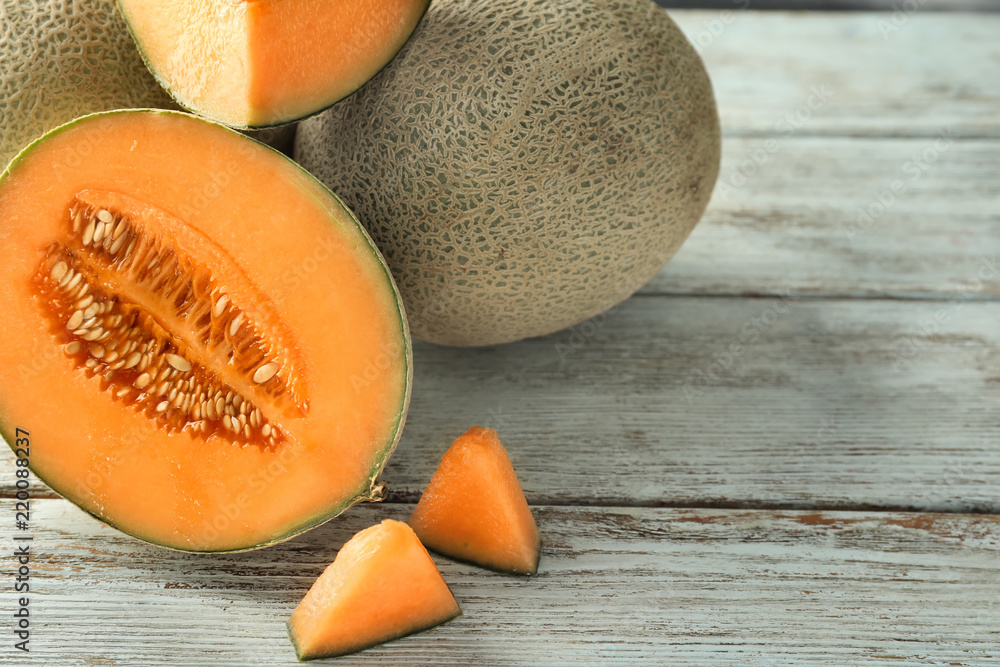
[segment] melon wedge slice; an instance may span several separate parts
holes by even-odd
[[[210,0],[198,3],[187,0],[118,0],[119,6],[148,67],[164,88],[185,108],[234,127],[257,128],[284,124],[317,113],[360,88],[392,59],[414,31],[430,0],[283,0],[261,1]]]
[[[495,430],[475,426],[450,446],[408,522],[426,547],[445,556],[504,573],[533,575],[537,572],[541,543],[537,527],[506,451],[503,447]]]
[[[299,660],[308,660],[350,654],[392,640],[429,629],[458,617],[463,613],[430,556],[410,527],[401,521],[385,520],[358,533],[344,545],[333,562],[315,582],[293,613],[287,624],[289,634]]]

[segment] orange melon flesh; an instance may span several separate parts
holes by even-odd
[[[443,457],[440,465],[420,499],[409,521],[415,532],[427,547],[445,556],[505,573],[533,575],[537,572],[541,543],[537,527],[510,460],[495,430],[475,426],[455,441]]]
[[[152,73],[180,104],[203,115],[236,127],[263,127],[287,123],[320,111],[360,88],[392,59],[414,30],[427,7],[429,0],[209,0],[205,2],[119,0],[119,6]]]
[[[300,660],[338,656],[359,651],[384,642],[429,629],[458,617],[462,612],[430,556],[410,527],[399,521],[385,520],[356,534],[340,551],[334,561],[315,582],[293,613],[287,625],[290,637]]]
[[[243,550],[281,541],[323,522],[357,501],[379,498],[377,478],[398,439],[405,418],[411,380],[409,334],[394,286],[382,259],[356,220],[337,198],[283,155],[221,126],[178,112],[124,111],[88,116],[59,128],[27,148],[0,178],[0,356],[0,431],[12,446],[19,428],[30,432],[30,468],[50,487],[99,519],[146,541],[186,551]],[[122,400],[105,387],[105,379],[80,364],[87,351],[70,356],[65,347],[74,335],[53,318],[53,295],[38,288],[53,249],[71,242],[71,202],[95,197],[109,205],[149,210],[130,214],[179,248],[244,307],[240,332],[258,327],[282,353],[280,373],[263,385],[212,357],[185,328],[185,320],[158,315],[157,325],[176,332],[175,341],[197,368],[203,362],[219,381],[230,381],[273,422],[281,442],[262,442],[262,427],[232,435],[215,420],[213,428],[198,432],[196,423],[170,426],[169,414],[131,404],[135,389]],[[296,376],[295,400],[279,401],[265,391],[293,369]],[[92,292],[129,281],[127,274],[100,269]],[[133,285],[123,297],[146,303],[147,311],[161,306],[154,291],[142,292]],[[72,255],[100,263],[97,255],[74,249]]]

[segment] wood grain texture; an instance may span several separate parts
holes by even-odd
[[[774,138],[725,137],[720,180],[706,214],[676,256],[641,292],[649,294],[780,294],[833,297],[947,298],[952,292],[975,290],[974,298],[995,299],[1000,296],[1000,184],[993,175],[1000,164],[1000,141],[962,140],[811,137],[793,136]]]
[[[993,664],[1000,656],[1000,517],[986,516],[537,507],[535,511],[545,544],[538,577],[529,579],[499,575],[434,557],[466,615],[446,626],[372,650],[335,664],[601,664],[758,665],[801,664],[858,665]],[[295,664],[282,623],[349,535],[384,518],[407,519],[412,505],[357,507],[342,519],[284,545],[248,554],[199,556],[164,551],[127,538],[87,517],[63,500],[37,501],[34,511],[33,664],[244,665]]]
[[[902,6],[901,0],[749,0],[751,6],[754,10],[772,10],[795,11],[803,10],[838,11],[874,11],[891,12]],[[954,11],[998,12],[1000,8],[994,0],[918,0],[920,10],[937,12]],[[654,0],[661,7],[676,9],[731,9],[735,6],[744,6],[748,0]]]
[[[1000,52],[1000,15],[915,12],[754,12],[744,0],[736,0],[729,10],[668,11],[702,54],[716,90],[723,130],[727,135],[781,133],[789,113],[801,115],[799,132],[824,135],[935,136],[941,127],[951,127],[957,136],[1000,137],[1000,78],[996,75]],[[814,109],[808,109],[811,94],[822,87],[830,93],[825,103],[812,98]]]
[[[636,297],[608,315],[551,336],[488,349],[456,349],[416,343],[413,399],[403,438],[384,475],[396,500],[415,501],[451,442],[474,423],[498,428],[529,498],[535,503],[826,508],[873,508],[1000,513],[1000,424],[995,413],[1000,397],[1000,302],[949,302],[659,297]],[[6,450],[0,463],[0,478],[9,497],[14,469]]]
[[[452,439],[474,422],[498,427],[531,500],[539,503],[704,505],[782,507],[875,508],[1000,512],[1000,425],[995,415],[1000,399],[1000,303],[941,303],[843,300],[715,299],[649,297],[632,299],[615,312],[554,336],[486,350],[460,350],[417,345],[413,401],[406,432],[384,475],[399,499],[414,500]]]

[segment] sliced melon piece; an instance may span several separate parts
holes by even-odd
[[[392,520],[385,520],[360,532],[344,545],[333,562],[315,582],[293,613],[287,624],[290,637],[299,659],[304,660],[338,656],[363,650],[388,641],[429,629],[458,617],[462,612],[432,559],[408,524]]]
[[[411,373],[409,335],[397,293],[380,255],[350,212],[328,191],[283,155],[221,126],[180,112],[122,111],[89,116],[56,129],[20,153],[0,179],[0,339],[0,430],[12,446],[19,428],[31,433],[30,468],[54,490],[105,522],[152,543],[188,551],[242,550],[279,542],[331,518],[355,502],[380,497],[378,477],[399,436],[408,404]]]
[[[536,573],[541,549],[539,532],[510,460],[495,430],[477,426],[470,429],[449,448],[408,521],[426,547],[445,556],[504,573],[532,575]]]
[[[0,161],[0,169],[31,141],[43,133],[84,114],[120,108],[149,107],[174,107],[173,103],[145,67],[113,0],[34,0],[30,2],[5,2],[0,12]]]
[[[184,107],[234,127],[255,128],[288,123],[320,111],[356,91],[390,61],[414,31],[430,0],[285,0],[257,2],[165,0],[153,3],[142,0],[117,0],[148,67],[164,87]]]

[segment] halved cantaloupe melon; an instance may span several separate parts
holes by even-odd
[[[320,111],[357,90],[391,60],[413,32],[427,8],[429,0],[270,0],[258,1],[210,0],[206,2],[118,0],[119,6],[150,70],[165,89],[184,107],[234,127],[255,128],[288,123]]]
[[[477,426],[470,429],[449,448],[408,521],[426,547],[445,556],[501,572],[532,575],[537,572],[541,543],[537,527],[509,458],[495,430]]]
[[[116,111],[88,116],[54,130],[24,150],[0,177],[0,406],[0,431],[14,445],[16,428],[30,432],[30,468],[54,490],[102,520],[148,542],[189,551],[242,550],[281,541],[329,519],[357,501],[380,497],[379,475],[400,434],[409,400],[411,368],[408,330],[395,288],[381,257],[351,213],[332,194],[284,156],[233,131],[181,112]]]
[[[332,657],[360,651],[375,645],[432,628],[460,616],[462,612],[430,556],[410,527],[399,521],[385,520],[360,532],[344,545],[333,562],[316,581],[293,613],[287,625],[290,637],[300,660]]]

